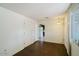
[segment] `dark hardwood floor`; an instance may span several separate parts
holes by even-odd
[[[64,44],[51,43],[47,42],[42,42],[38,41],[34,43],[33,44],[25,48],[19,52],[14,55],[15,56],[67,56],[68,55],[65,47]]]

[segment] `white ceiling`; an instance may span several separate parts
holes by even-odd
[[[70,4],[68,3],[4,3],[0,4],[0,6],[1,6],[11,10],[23,15],[27,17],[29,17],[33,19],[39,19],[47,17],[51,17],[62,14],[63,13],[67,10]]]

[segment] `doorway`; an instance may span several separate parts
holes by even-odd
[[[44,41],[45,35],[45,25],[41,24],[39,26],[39,41]]]

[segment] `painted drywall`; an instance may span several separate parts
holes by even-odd
[[[64,44],[66,48],[68,55],[70,55],[70,49],[69,36],[69,17],[68,13],[65,13],[64,16]]]
[[[0,7],[0,55],[6,55],[4,56],[9,55],[13,55],[21,50],[27,46],[35,42],[37,38],[37,26],[38,26],[36,21],[33,20],[29,18],[25,17],[22,15],[21,15],[9,10],[2,7]]]
[[[44,41],[50,42],[63,44],[64,42],[64,35],[63,31],[64,31],[63,23],[64,21],[63,16],[58,16],[51,19],[48,19],[40,21],[39,20],[39,24],[41,24],[45,25],[45,37]]]

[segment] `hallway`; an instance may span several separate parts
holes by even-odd
[[[30,3],[13,3],[9,4],[5,3],[1,3],[0,6],[0,12],[1,10],[0,15],[0,56],[14,56],[12,55],[19,56],[70,56],[79,55],[79,4],[75,3],[77,4],[71,3],[32,3],[34,4]],[[45,42],[42,42],[43,41]]]
[[[67,56],[68,55],[65,47],[64,44],[51,43],[47,42],[36,41],[36,42],[29,46],[25,48],[19,52],[14,55],[15,56]]]

